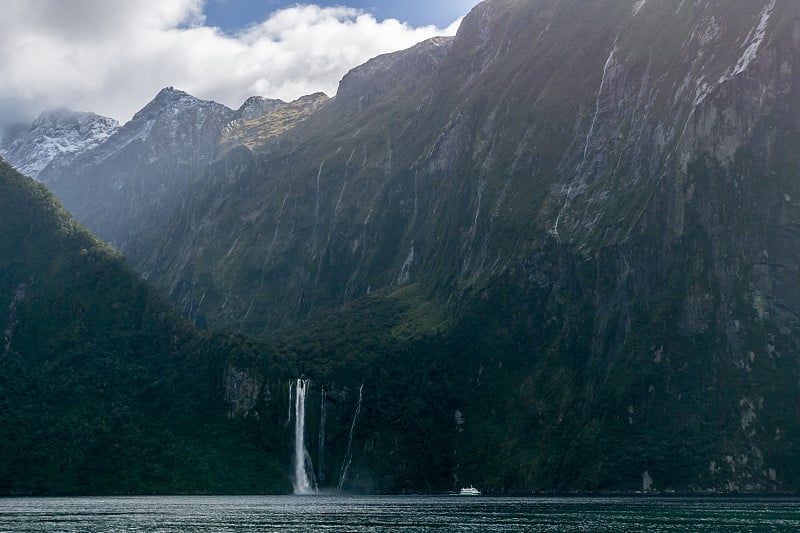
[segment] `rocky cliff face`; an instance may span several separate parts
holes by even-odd
[[[667,488],[701,490],[777,490],[797,487],[800,441],[800,375],[796,335],[800,304],[797,251],[800,96],[800,5],[792,1],[490,0],[474,8],[453,40],[435,40],[369,62],[346,76],[335,99],[268,141],[231,149],[211,164],[198,151],[184,199],[164,210],[158,235],[126,248],[134,265],[167,291],[191,320],[263,335],[345,304],[342,331],[351,332],[352,307],[414,291],[423,294],[381,326],[358,332],[375,351],[401,342],[384,364],[401,376],[413,359],[416,382],[399,386],[378,365],[358,367],[390,390],[413,391],[411,406],[387,392],[374,393],[352,471],[363,488],[402,491],[408,472],[439,471],[439,478],[466,480],[497,491],[564,488]],[[402,411],[401,420],[420,419],[439,453],[416,462],[384,413]],[[321,381],[351,357],[335,334],[330,346],[288,344],[325,360],[304,370]],[[110,206],[155,203],[129,194],[112,200]],[[118,186],[127,187],[148,174],[133,170]],[[401,457],[396,470],[383,465],[386,456]]]
[[[75,112],[64,109],[43,112],[30,127],[21,129],[16,135],[3,139],[0,145],[0,155],[25,175],[37,178],[40,172],[49,165],[59,168],[65,167],[81,154],[96,147],[107,139],[120,127],[116,120],[91,113]]]
[[[352,70],[341,80],[336,97],[336,106],[362,109],[370,107],[370,104],[385,100],[388,93],[395,92],[403,98],[416,92],[438,68],[450,49],[454,39],[450,37],[435,37],[402,52],[381,55]]]
[[[287,105],[284,101],[276,99],[271,99],[258,96],[254,96],[247,99],[238,110],[238,115],[237,119],[244,120],[252,120],[273,112]]]
[[[639,486],[645,472],[653,486],[755,490],[777,488],[789,482],[798,434],[791,415],[798,410],[796,323],[800,301],[791,286],[799,274],[795,255],[796,139],[800,8],[794,3],[768,0],[730,5],[718,2],[536,1],[493,0],[480,5],[465,20],[455,40],[429,43],[367,63],[346,77],[335,101],[260,154],[237,150],[205,171],[211,187],[186,215],[191,230],[173,232],[164,249],[180,250],[181,259],[152,272],[184,308],[213,322],[259,334],[371,293],[420,282],[432,300],[453,309],[484,309],[500,330],[513,331],[514,344],[492,349],[507,356],[472,353],[467,359],[475,374],[464,378],[481,402],[465,397],[459,411],[465,419],[493,420],[499,448],[509,447],[519,464],[482,456],[497,474],[489,474],[475,458],[487,427],[465,425],[461,450],[470,450],[460,468],[496,487],[570,486]],[[504,383],[522,403],[506,421],[495,416],[497,383]],[[547,451],[522,452],[511,443],[529,442]],[[484,397],[474,378],[496,383]],[[500,370],[514,360],[516,377]],[[475,299],[494,302],[494,310],[481,307]],[[670,464],[684,466],[676,476]]]

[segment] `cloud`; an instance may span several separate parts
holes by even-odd
[[[61,106],[92,111],[126,121],[164,86],[174,86],[202,98],[212,99],[235,108],[248,97],[256,94],[288,100],[320,90],[334,95],[339,80],[350,69],[379,54],[403,49],[429,37],[455,34],[459,21],[444,29],[431,26],[414,28],[393,19],[377,21],[373,16],[352,8],[299,5],[272,13],[269,18],[234,35],[227,35],[218,29],[205,25],[202,0],[20,0],[3,4],[4,31],[0,35],[0,125],[31,119],[44,109]]]

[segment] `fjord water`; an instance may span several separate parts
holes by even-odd
[[[431,497],[264,496],[259,497],[124,497],[102,498],[18,498],[0,499],[0,532],[59,532],[140,531],[170,533],[174,532],[281,531],[309,532],[325,531],[380,532],[466,531],[471,532],[579,532],[583,531],[648,532],[708,531],[727,532],[800,531],[800,499],[712,498],[497,498],[445,496]]]

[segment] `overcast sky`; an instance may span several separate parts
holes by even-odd
[[[0,126],[31,120],[45,109],[63,106],[73,109],[93,111],[125,122],[164,86],[174,86],[201,98],[212,99],[236,109],[248,96],[259,95],[290,100],[319,90],[334,95],[339,79],[351,68],[376,55],[405,48],[432,36],[454,34],[461,19],[479,0],[348,0],[302,4],[280,0],[6,0],[2,2],[3,30],[0,34]]]

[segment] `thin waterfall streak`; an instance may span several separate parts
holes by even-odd
[[[595,108],[587,135],[584,143],[584,147],[581,161],[577,171],[577,177],[579,181],[584,184],[585,180],[582,174],[587,160],[592,139],[601,110],[601,106],[602,98],[606,83],[607,76],[613,62],[617,47],[618,36],[614,40],[614,45],[604,65],[600,85],[595,103]],[[558,213],[553,227],[551,232],[559,242],[560,240],[558,228],[562,215],[569,205],[573,188],[570,184],[563,205]]]
[[[315,213],[315,226],[318,221],[320,206],[320,179],[324,164],[324,160],[320,165],[318,173],[316,179],[316,192]]]
[[[348,445],[344,463],[343,464],[340,479],[337,487],[337,491],[341,491],[346,477],[347,472],[352,462],[352,441],[357,420],[361,409],[363,396],[363,381],[359,389],[359,396],[350,431]]]
[[[296,382],[295,393],[295,439],[294,446],[295,450],[294,465],[294,474],[293,485],[295,494],[313,494],[315,490],[312,479],[308,476],[310,471],[313,475],[313,466],[309,455],[306,449],[304,440],[305,422],[305,406],[306,394],[309,380],[298,379]]]
[[[607,75],[617,49],[615,38],[615,43],[604,65],[601,82],[596,101],[594,113],[585,143],[582,160],[579,169],[579,173],[582,171],[586,161],[590,144],[600,112],[602,96],[606,82]]]
[[[288,411],[286,425],[287,426],[290,424],[292,419],[293,401],[292,387],[294,383],[295,382],[290,382],[289,385],[289,392]]]
[[[325,483],[324,469],[325,437],[326,411],[326,393],[324,385],[321,390],[320,424],[319,428],[318,447],[318,479],[321,487]]]

